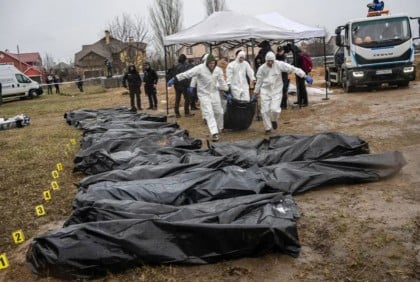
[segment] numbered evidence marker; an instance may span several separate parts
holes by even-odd
[[[52,189],[55,190],[59,190],[60,188],[57,182],[58,181],[52,181],[51,184]]]
[[[12,235],[13,239],[15,243],[15,244],[19,244],[24,242],[25,240],[25,238],[22,230],[18,230],[12,233]]]
[[[63,169],[62,163],[57,163],[56,167],[58,171],[62,171]]]
[[[4,269],[9,267],[9,263],[7,257],[5,253],[1,253],[3,254],[0,254],[0,270],[3,269]]]
[[[43,204],[39,205],[35,207],[37,216],[39,217],[45,215],[46,213],[44,206],[42,205]]]
[[[51,194],[52,193],[48,190],[44,190],[46,191],[43,191],[43,196],[44,200],[48,202],[49,201],[52,199]]]
[[[59,178],[59,174],[57,170],[53,170],[51,173],[53,178],[55,179]]]

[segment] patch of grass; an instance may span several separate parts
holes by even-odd
[[[395,240],[395,237],[391,234],[387,233],[384,231],[383,231],[375,238],[373,238],[373,240],[372,244],[377,248],[382,248],[389,244],[391,242]]]

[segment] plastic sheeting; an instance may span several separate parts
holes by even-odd
[[[122,109],[85,110],[66,113],[66,122],[84,131],[80,150],[75,159],[75,169],[90,174],[78,184],[79,191],[73,202],[74,210],[62,229],[51,231],[35,238],[27,253],[28,265],[35,274],[42,276],[51,275],[69,279],[90,278],[104,275],[110,271],[120,271],[128,267],[152,263],[177,263],[200,264],[276,251],[296,257],[300,249],[296,225],[298,214],[292,195],[333,184],[347,184],[377,181],[396,174],[406,163],[400,152],[370,154],[368,144],[360,138],[339,133],[323,133],[312,135],[282,135],[266,139],[242,141],[230,143],[209,143],[210,149],[201,149],[201,140],[190,138],[188,132],[158,117],[134,114]]]
[[[227,103],[226,108],[224,115],[224,129],[241,130],[248,129],[252,123],[253,118],[256,110],[256,102],[247,102],[241,101],[234,99],[232,99],[231,103]]]
[[[47,274],[67,278],[87,278],[104,275],[109,271],[120,271],[129,267],[146,263],[175,263],[200,264],[252,255],[258,255],[274,251],[283,252],[292,256],[298,256],[300,248],[296,225],[297,209],[294,202],[290,197],[281,195],[262,195],[256,196],[222,200],[195,205],[179,207],[155,205],[142,202],[123,202],[117,203],[105,202],[78,212],[87,214],[84,218],[94,220],[90,222],[72,225],[36,238],[27,254],[27,259],[34,274],[43,275]],[[95,216],[101,217],[96,221]]]
[[[101,124],[109,122],[113,120],[137,121],[141,120],[161,122],[166,122],[167,118],[166,116],[154,116],[143,113],[136,113],[130,112],[128,108],[124,107],[118,108],[108,108],[96,110],[90,109],[83,109],[67,112],[63,115],[69,125],[71,125],[83,129],[91,124]]]
[[[86,206],[96,201],[105,199],[114,200],[134,200],[178,206],[211,201],[219,199],[239,197],[244,195],[280,192],[291,194],[296,194],[314,188],[334,184],[343,184],[376,181],[393,175],[405,165],[405,161],[401,154],[397,152],[390,153],[352,156],[316,161],[305,161],[285,163],[261,168],[244,169],[237,166],[229,166],[214,169],[208,168],[198,168],[191,171],[160,179],[149,179],[115,182],[109,182],[105,181],[90,185],[88,189],[77,194],[73,204],[75,208]]]
[[[210,150],[212,155],[227,156],[235,160],[235,164],[244,167],[250,167],[254,165],[263,166],[285,162],[308,160],[315,160],[369,153],[369,148],[366,142],[357,137],[338,133],[327,132],[313,135],[281,135],[273,137],[269,139],[249,140],[239,141],[231,143],[211,143]]]
[[[87,174],[94,174],[115,169],[124,168],[128,168],[133,161],[143,157],[143,163],[156,164],[161,163],[176,162],[177,157],[166,154],[159,154],[151,159],[150,155],[165,147],[175,148],[200,149],[202,144],[201,140],[188,137],[188,132],[171,128],[153,130],[141,130],[133,131],[127,134],[120,132],[114,135],[103,134],[104,138],[99,137],[88,141],[82,141],[82,149],[76,154],[74,171],[82,171]]]

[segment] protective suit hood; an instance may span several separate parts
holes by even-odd
[[[269,53],[268,51],[265,57],[265,61],[271,60],[272,61],[276,60],[275,59],[275,54],[273,52],[269,51]]]
[[[203,55],[202,59],[202,63],[206,63],[207,59],[207,58],[209,54],[207,54],[207,53]]]
[[[246,59],[245,58],[245,52],[244,51],[240,51],[237,55],[235,60],[239,63],[240,63],[240,58]]]

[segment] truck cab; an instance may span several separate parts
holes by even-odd
[[[413,39],[409,17],[402,15],[391,16],[387,15],[381,15],[367,18],[351,20],[347,24],[337,27],[336,32],[336,45],[339,47],[335,54],[333,63],[328,64],[327,69],[327,80],[332,85],[336,84],[342,86],[346,92],[351,92],[359,87],[364,87],[375,88],[384,85],[389,85],[408,86],[410,81],[415,80],[414,50]]]

